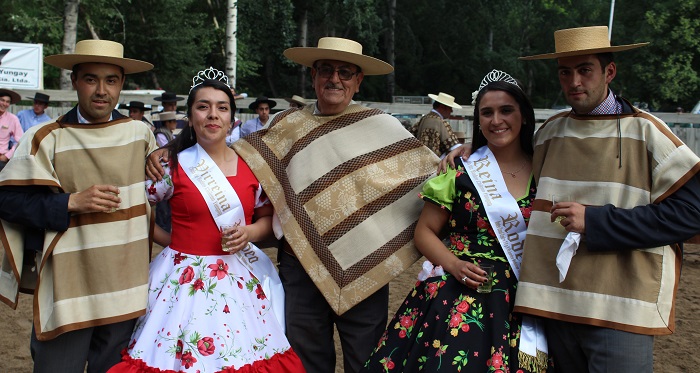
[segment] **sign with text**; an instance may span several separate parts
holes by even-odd
[[[17,43],[0,41],[0,87],[6,88],[29,89],[43,89],[43,44],[37,44]]]

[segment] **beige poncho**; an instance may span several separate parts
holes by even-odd
[[[402,127],[398,120],[381,111],[352,104],[343,112],[334,116],[313,115],[314,104],[299,110],[292,110],[279,114],[269,128],[256,132],[234,143],[234,147],[254,172],[271,200],[280,219],[286,239],[310,276],[335,312],[342,314],[386,284],[420,257],[414,247],[412,234],[423,203],[418,197],[422,184],[436,171],[438,158]]]
[[[64,232],[46,231],[42,256],[34,298],[34,326],[39,340],[48,340],[68,331],[132,319],[144,313],[146,307],[149,254],[149,210],[144,187],[145,156],[155,148],[155,139],[147,126],[142,122],[124,118],[101,124],[62,124],[58,122],[32,128],[23,138],[16,153],[0,175],[0,186],[44,185],[59,193],[80,192],[95,184],[115,184],[120,188],[121,207],[114,213],[72,214],[68,230]],[[0,299],[15,309],[18,299],[18,285],[22,275],[23,251],[22,227],[1,220],[0,238],[5,250],[0,283]]]
[[[674,192],[700,169],[700,159],[667,128],[666,124],[649,114],[636,110],[631,114],[577,117],[570,113],[560,114],[549,121],[536,133],[533,169],[539,187],[529,225],[515,307],[516,311],[564,321],[593,325],[649,335],[670,334],[674,328],[674,299],[680,273],[681,257],[678,248],[669,246],[622,251],[594,252],[587,250],[585,235],[571,263],[566,279],[560,284],[555,259],[567,232],[558,224],[550,222],[551,195],[568,195],[573,201],[586,205],[598,206],[612,204],[620,208],[631,208],[659,202]]]

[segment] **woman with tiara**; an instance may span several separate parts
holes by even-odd
[[[541,328],[535,320],[512,313],[526,228],[535,194],[534,180],[531,173],[532,141],[535,125],[534,111],[527,97],[509,74],[494,70],[483,79],[479,89],[474,94],[474,123],[472,153],[466,162],[456,158],[457,168],[427,181],[421,194],[425,203],[415,230],[415,245],[427,259],[415,285],[397,311],[364,368],[365,372],[540,372],[546,370],[546,345]],[[447,248],[440,238],[445,230],[449,235],[450,244]]]
[[[169,244],[153,261],[150,267],[148,308],[145,315],[138,319],[131,341],[120,362],[108,372],[305,372],[300,361],[285,337],[283,301],[279,279],[269,258],[251,243],[262,240],[272,233],[272,209],[257,180],[247,165],[225,142],[235,111],[235,103],[226,75],[212,67],[195,75],[187,101],[188,125],[167,148],[171,154],[166,175],[160,182],[146,182],[147,193],[151,202],[169,200],[172,210],[172,232]]]

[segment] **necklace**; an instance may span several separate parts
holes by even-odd
[[[525,166],[527,163],[527,158],[523,163],[517,170],[512,172],[502,170],[500,171],[504,174],[510,174],[514,179],[516,176],[516,174],[523,170]]]

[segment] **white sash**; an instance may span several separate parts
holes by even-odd
[[[495,157],[487,146],[483,146],[471,155],[464,166],[466,171],[476,188],[495,234],[504,251],[515,276],[519,279],[519,275],[526,233],[526,225],[521,211],[514,197],[510,194]],[[520,345],[520,352],[535,358],[538,357],[537,350],[546,354],[548,350],[543,326],[538,320],[523,314]]]
[[[239,197],[222,172],[208,154],[198,143],[178,154],[178,160],[184,171],[197,188],[206,202],[212,216],[218,226],[225,224],[232,224],[245,225],[245,216]],[[251,242],[246,248],[234,254],[241,264],[247,268],[261,283],[265,294],[270,300],[272,309],[283,330],[285,329],[284,306],[284,291],[279,277],[274,265],[267,255]]]

